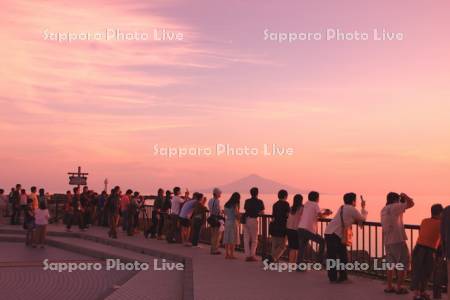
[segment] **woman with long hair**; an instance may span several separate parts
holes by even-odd
[[[241,199],[240,193],[234,192],[224,207],[225,221],[225,225],[223,241],[225,248],[226,252],[225,257],[227,259],[235,259],[234,253],[235,247],[238,242],[238,235],[239,215],[240,197]]]
[[[303,210],[303,196],[300,194],[296,194],[293,200],[293,204],[290,211],[287,222],[287,235],[288,239],[289,259],[289,263],[296,263],[298,254],[299,244],[298,232],[297,231],[300,220]]]

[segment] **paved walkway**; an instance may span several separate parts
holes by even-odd
[[[70,300],[87,299],[102,299],[113,292],[113,285],[120,285],[128,280],[133,275],[128,273],[117,271],[108,271],[104,270],[93,272],[74,271],[73,273],[64,273],[52,272],[43,270],[42,260],[50,257],[54,260],[60,262],[99,262],[99,260],[94,260],[90,257],[51,247],[47,247],[44,249],[33,249],[26,247],[21,243],[0,242],[0,299],[35,300],[64,299]]]
[[[401,296],[391,295],[384,295],[383,290],[384,286],[381,281],[357,276],[351,276],[352,283],[333,285],[328,282],[325,272],[319,271],[310,271],[306,273],[296,273],[265,271],[261,262],[248,263],[243,261],[243,255],[238,252],[239,260],[225,260],[223,256],[210,256],[208,245],[203,245],[199,248],[191,248],[176,244],[168,244],[164,241],[144,239],[142,234],[131,237],[126,236],[121,233],[117,242],[126,244],[176,256],[184,256],[192,259],[193,267],[193,282],[195,299],[202,300],[242,300],[303,299],[331,300],[340,299],[396,299],[400,300],[410,299],[412,295]],[[170,272],[159,272],[150,280],[134,276],[130,282],[136,282],[132,285],[132,289],[141,289],[142,293],[150,296],[156,287],[163,281],[174,281],[169,277],[159,281]],[[81,234],[92,239],[98,238],[107,240],[105,228],[94,227]],[[89,244],[94,249],[99,249],[104,246],[96,242],[64,237],[65,242],[81,245]],[[64,227],[60,225],[50,225],[48,231],[63,235]],[[120,296],[108,298],[110,299],[136,299],[124,289]],[[147,299],[161,299],[155,294]],[[0,229],[17,228],[9,226],[0,226]],[[124,248],[119,251],[128,251]],[[168,297],[164,299],[176,299]]]

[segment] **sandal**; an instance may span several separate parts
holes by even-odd
[[[383,290],[385,291],[383,292],[390,294],[396,293],[396,290],[393,288],[387,288]]]
[[[395,293],[398,295],[404,295],[409,293],[409,292],[408,290],[404,288],[402,288],[398,289]]]

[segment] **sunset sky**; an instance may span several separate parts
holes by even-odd
[[[370,4],[362,1],[162,1],[32,1],[2,0],[0,15],[0,137],[0,187],[8,189],[15,183],[42,186],[55,193],[69,189],[66,173],[80,166],[90,174],[89,185],[99,190],[105,177],[113,184],[149,192],[160,186],[206,187],[227,183],[253,173],[302,189],[315,189],[329,193],[339,193],[350,190],[379,195],[391,190],[408,192],[414,195],[436,195],[444,202],[450,195],[450,1],[374,1]],[[153,155],[153,145],[180,147],[214,147],[217,143],[261,147],[265,143],[295,148],[295,155],[288,157],[206,157],[170,158]],[[274,32],[325,32],[329,28],[370,33],[375,29],[404,33],[402,41],[301,41],[290,43],[264,40],[264,29]],[[154,28],[183,33],[183,41],[84,41],[60,42],[45,39],[43,32],[101,32],[107,28],[152,33]]]

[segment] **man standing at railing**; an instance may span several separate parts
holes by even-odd
[[[222,253],[219,251],[220,241],[221,239],[220,222],[218,221],[221,214],[220,198],[222,193],[220,189],[218,188],[214,188],[213,193],[213,198],[209,200],[208,204],[208,208],[210,212],[210,217],[216,217],[218,226],[211,226],[211,246],[210,253],[213,255],[218,255]]]
[[[319,251],[317,261],[321,263],[323,262],[323,257],[325,242],[324,238],[319,234],[317,232],[317,227],[318,219],[320,218],[329,216],[332,212],[330,210],[326,210],[322,211],[319,206],[319,193],[315,191],[311,191],[308,195],[308,200],[305,204],[303,208],[303,212],[298,226],[299,244],[299,253],[297,261],[298,264],[304,264],[305,254],[309,241],[313,241],[319,245]],[[302,271],[299,267],[298,272]]]
[[[404,266],[404,270],[387,270],[387,287],[384,291],[387,293],[406,294],[409,292],[402,286],[409,267],[410,257],[408,248],[406,243],[407,237],[404,227],[403,220],[403,215],[406,209],[408,209],[414,206],[414,201],[410,197],[403,193],[399,195],[399,194],[391,192],[387,196],[386,206],[381,210],[381,222],[387,263],[396,264],[401,264]],[[395,271],[397,271],[397,288],[393,288],[393,276]]]
[[[347,247],[351,242],[352,235],[351,232],[353,224],[364,222],[367,217],[367,212],[365,209],[365,201],[361,198],[361,213],[356,208],[356,193],[348,193],[343,196],[344,204],[340,208],[332,220],[327,226],[325,233],[325,237],[327,248],[327,257],[328,277],[331,282],[343,282],[347,280],[347,273],[345,269],[341,269],[337,271],[336,267],[338,263],[347,264],[348,260]]]
[[[156,238],[158,233],[161,226],[162,220],[160,212],[163,204],[164,198],[164,190],[160,188],[159,188],[157,192],[157,195],[153,206],[151,219],[152,223],[150,231],[150,238]]]
[[[181,188],[176,186],[173,190],[173,195],[171,199],[171,206],[170,223],[170,227],[167,234],[166,238],[169,243],[174,243],[180,240],[179,223],[179,215],[181,207],[183,201],[181,197],[180,198]]]
[[[287,202],[288,192],[285,190],[280,190],[278,193],[278,201],[273,204],[272,211],[273,221],[269,225],[269,232],[271,236],[272,247],[271,256],[269,260],[277,262],[284,252],[286,248],[287,221],[290,210],[289,202]]]
[[[250,190],[251,198],[246,200],[244,206],[245,213],[244,216],[245,223],[244,224],[244,248],[247,262],[252,262],[257,261],[256,254],[257,247],[258,243],[258,217],[264,214],[265,207],[263,201],[258,198],[259,190],[255,187]]]

